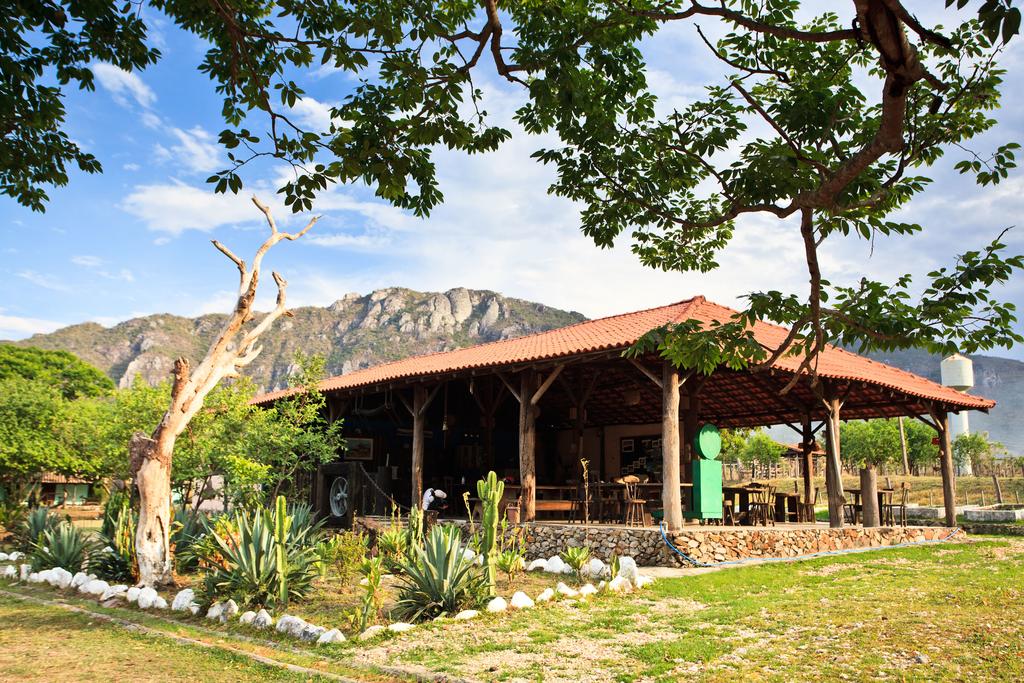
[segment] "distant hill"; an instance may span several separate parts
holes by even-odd
[[[1024,362],[1016,360],[984,355],[972,355],[975,383],[975,387],[968,392],[998,401],[996,406],[989,414],[971,412],[969,418],[971,431],[987,431],[992,439],[1000,442],[1015,454],[1024,454]],[[937,382],[940,382],[940,367],[941,357],[921,350],[904,351],[868,354],[873,359],[899,367]]]
[[[333,375],[412,355],[458,348],[561,327],[585,319],[582,315],[486,291],[458,288],[442,293],[428,293],[399,288],[385,288],[363,296],[352,292],[327,307],[303,307],[292,309],[294,317],[280,320],[261,338],[262,353],[245,371],[266,391],[287,385],[296,351],[325,356],[329,373]],[[38,334],[14,344],[71,352],[103,370],[121,387],[129,386],[136,378],[153,384],[167,378],[175,358],[182,355],[196,362],[202,358],[211,341],[223,326],[226,315],[214,314],[193,318],[162,314],[131,319],[108,328],[92,322],[69,326],[48,334]]]

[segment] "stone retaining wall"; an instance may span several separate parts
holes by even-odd
[[[807,528],[696,527],[672,536],[672,543],[683,552],[701,562],[710,563],[749,558],[793,557],[827,551],[897,545],[903,543],[942,539],[949,535],[950,529],[943,527],[894,527],[833,529],[821,525]],[[607,561],[612,555],[631,556],[642,566],[690,566],[666,546],[658,529],[576,524],[541,524],[526,524],[525,544],[528,558],[547,558],[558,554],[567,546],[589,546],[595,556]],[[375,525],[370,520],[360,520],[362,525],[372,529]],[[465,527],[465,520],[453,520],[454,524]]]

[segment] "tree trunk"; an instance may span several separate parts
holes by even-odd
[[[536,389],[535,373],[531,370],[525,370],[521,373],[519,433],[519,458],[521,493],[520,497],[521,509],[521,520],[526,521],[534,521],[536,515],[535,508],[536,486],[535,452],[536,446],[536,408],[531,401]]]
[[[863,527],[868,528],[880,526],[880,514],[877,490],[877,472],[874,465],[869,464],[860,470]]]
[[[662,497],[665,525],[670,532],[679,531],[683,525],[683,520],[680,483],[680,443],[679,418],[680,396],[680,377],[678,372],[670,362],[665,362],[663,366],[662,381],[662,399],[663,403],[662,422],[662,458],[663,486]]]
[[[841,451],[840,442],[840,417],[841,401],[831,399],[825,402],[829,412],[826,428],[826,484],[828,500],[830,528],[843,528],[844,524],[843,515],[845,500],[842,478]]]
[[[169,536],[172,520],[171,481],[170,470],[173,442],[170,449],[140,432],[136,432],[131,438],[129,449],[134,471],[136,463],[135,481],[140,495],[140,506],[138,526],[136,534],[136,556],[141,582],[150,586],[162,586],[173,584],[172,561]]]

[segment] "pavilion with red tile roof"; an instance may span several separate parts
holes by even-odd
[[[622,475],[638,458],[662,480],[664,517],[669,528],[682,523],[679,481],[685,482],[693,455],[692,436],[703,423],[732,428],[787,424],[801,434],[808,461],[812,462],[815,434],[825,426],[827,476],[833,524],[841,524],[843,497],[837,433],[840,420],[914,416],[938,429],[949,523],[955,522],[955,494],[947,416],[951,412],[991,409],[995,402],[959,391],[837,347],[829,346],[817,358],[818,387],[804,376],[786,393],[781,393],[799,367],[799,358],[784,355],[770,369],[757,372],[718,369],[708,376],[678,371],[653,354],[636,360],[622,354],[652,329],[693,319],[706,325],[729,320],[736,312],[699,296],[673,304],[579,323],[531,335],[385,363],[324,380],[319,386],[327,395],[332,418],[346,417],[346,434],[372,442],[366,463],[408,470],[411,481],[407,501],[418,501],[423,487],[425,465],[431,481],[447,482],[492,468],[521,481],[522,517],[532,521],[538,509],[537,484],[554,486],[578,476],[579,459],[588,458],[598,478]],[[754,336],[767,350],[777,348],[785,339],[788,329],[764,322],[754,325]],[[260,395],[253,402],[266,405],[288,394],[288,389]],[[661,454],[626,452],[646,439]],[[806,467],[804,496],[811,498],[811,467]]]

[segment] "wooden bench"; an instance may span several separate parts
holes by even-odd
[[[569,500],[535,500],[535,509],[538,513],[542,511],[549,512],[562,511],[567,512],[571,510],[573,505],[573,502]]]

